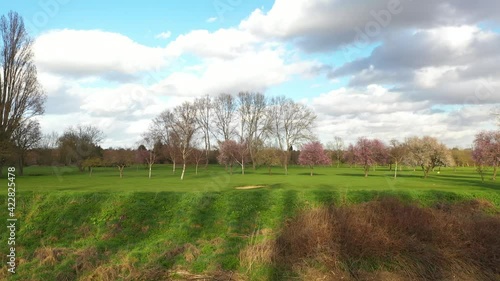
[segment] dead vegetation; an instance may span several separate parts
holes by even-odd
[[[254,189],[263,188],[267,186],[261,185],[252,185],[250,186],[245,186],[235,187],[235,189],[241,190]]]
[[[39,261],[41,265],[50,265],[52,266],[56,264],[61,261],[68,252],[68,249],[64,248],[44,247],[37,249],[34,254],[35,258],[37,258]]]
[[[224,239],[202,240],[181,245],[165,244],[166,251],[159,255],[159,259],[170,261],[180,258],[188,264],[186,268],[175,264],[166,266],[157,259],[142,265],[124,252],[112,259],[112,253],[101,253],[94,247],[77,249],[42,247],[36,250],[33,256],[41,266],[53,267],[69,257],[75,261],[71,271],[66,271],[57,276],[58,280],[248,280],[254,271],[264,266],[271,269],[255,280],[374,280],[387,281],[414,280],[500,280],[500,215],[494,205],[485,200],[474,200],[458,203],[440,203],[430,209],[404,203],[392,197],[360,204],[324,207],[305,210],[295,217],[286,221],[282,229],[256,229],[245,237],[247,244],[239,253],[240,271],[236,273],[220,270],[198,273],[189,272],[189,265],[195,262],[202,253],[200,249],[201,245],[208,243],[220,246],[224,244]],[[0,279],[6,276],[0,273]]]
[[[441,205],[431,208],[426,208],[405,204],[395,199],[384,199],[357,205],[314,209],[304,212],[291,221],[287,223],[273,246],[272,260],[274,266],[284,266],[306,280],[500,280],[500,216],[496,214],[486,214],[484,210],[491,210],[492,205],[485,201],[477,200],[455,204]]]

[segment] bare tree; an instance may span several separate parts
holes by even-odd
[[[194,162],[195,166],[195,175],[198,175],[198,168],[201,161],[203,161],[206,155],[204,151],[200,149],[196,148],[194,148],[191,153],[192,158],[192,162]]]
[[[33,148],[38,145],[42,137],[40,126],[39,122],[35,120],[29,119],[24,122],[18,127],[14,130],[12,138],[16,147],[17,153],[17,159],[19,170],[20,175],[23,175],[25,158],[28,150]]]
[[[203,97],[195,100],[194,104],[196,108],[197,112],[196,116],[196,120],[200,129],[201,129],[203,136],[206,163],[205,166],[209,165],[208,164],[209,158],[209,154],[211,150],[211,145],[210,136],[211,134],[210,129],[212,120],[211,116],[212,110],[212,102],[210,97],[211,96],[207,95]]]
[[[175,118],[174,113],[170,110],[165,110],[158,116],[154,120],[149,130],[153,136],[154,135],[157,140],[161,141],[164,146],[164,152],[172,163],[172,174],[175,174],[178,155],[179,153],[180,143],[179,139],[177,135],[173,133],[172,128]]]
[[[183,167],[181,177],[183,181],[186,169],[186,164],[193,148],[192,143],[193,138],[198,128],[198,125],[196,120],[197,112],[196,108],[192,103],[186,102],[181,105],[174,108],[173,115],[174,119],[171,125],[171,133],[175,135],[178,138],[180,146],[180,152],[182,159],[183,163]]]
[[[392,161],[394,161],[395,166],[394,171],[394,178],[396,179],[397,177],[398,165],[402,163],[407,156],[408,152],[407,146],[405,144],[394,139],[390,141],[389,152],[389,156]]]
[[[238,94],[240,125],[240,143],[245,143],[248,145],[248,149],[254,170],[256,166],[255,155],[259,146],[261,146],[263,139],[269,128],[269,120],[266,115],[267,100],[262,93],[241,92]]]
[[[43,114],[44,109],[43,107],[46,97],[42,90],[37,78],[37,74],[36,67],[33,60],[33,53],[32,48],[33,42],[26,31],[23,20],[17,13],[10,11],[7,16],[3,15],[0,19],[0,36],[1,34],[0,49],[1,54],[0,63],[0,146],[7,146],[11,141],[12,134],[24,122],[34,116]],[[0,172],[5,158],[0,154]],[[3,148],[1,151],[6,152]]]
[[[43,134],[40,141],[39,140],[38,146],[39,148],[48,149],[53,149],[57,148],[59,136],[57,132],[54,131],[49,134]]]
[[[238,163],[241,167],[242,175],[246,174],[245,173],[245,165],[248,160],[248,145],[244,143],[239,143],[233,140],[228,140],[220,143],[220,147],[219,151],[220,153],[218,159],[219,163],[226,165],[230,165],[232,175],[232,167],[234,163]]]
[[[335,136],[334,138],[333,147],[336,160],[337,164],[337,168],[339,168],[342,160],[345,147],[345,146],[344,142],[342,138],[338,136]]]
[[[104,150],[104,162],[106,165],[115,166],[118,168],[120,178],[123,178],[123,172],[125,167],[129,167],[133,163],[134,159],[134,151],[125,149],[112,149],[108,150]]]
[[[156,161],[158,153],[155,149],[155,145],[159,140],[157,135],[150,131],[148,131],[142,135],[142,141],[141,145],[137,151],[137,157],[140,162],[145,162],[148,166],[148,178],[151,179],[152,175],[152,167]]]
[[[234,124],[236,116],[237,104],[236,99],[232,95],[223,93],[214,98],[212,105],[214,115],[213,126],[213,134],[220,142],[230,140],[236,133],[236,128]]]
[[[288,174],[288,164],[290,156],[290,148],[299,144],[305,141],[313,139],[312,129],[316,116],[311,109],[302,104],[296,103],[292,100],[283,96],[272,98],[268,110],[269,130],[271,134],[275,137],[278,143],[279,147],[283,153],[283,162],[285,170],[285,174]]]

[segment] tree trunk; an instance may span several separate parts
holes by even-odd
[[[183,167],[181,175],[181,178],[179,179],[183,180],[184,178],[186,167],[186,163],[184,160]]]
[[[123,178],[123,171],[124,167],[122,166],[118,166],[120,178]]]
[[[244,163],[241,163],[242,175],[245,175],[245,170]]]
[[[198,167],[199,165],[197,161],[195,168],[195,175],[198,175]]]
[[[494,180],[495,182],[496,179],[498,168],[497,164],[496,166],[495,164],[494,168],[492,180]]]
[[[19,166],[19,175],[22,176],[24,175],[24,165],[22,162]]]
[[[271,168],[271,166],[268,166],[269,175],[272,175]]]
[[[285,175],[288,175],[288,164],[290,156],[288,155],[290,154],[288,150],[286,150],[285,154],[284,163]]]
[[[395,171],[394,175],[394,179],[398,178],[397,177],[398,163],[399,162],[395,161],[395,167],[394,171]]]
[[[149,168],[149,179],[151,179],[152,173],[152,163],[147,165],[150,167]]]
[[[430,167],[426,169],[424,169],[424,178],[427,179],[428,177],[428,175],[430,171]]]
[[[92,176],[93,168],[91,167],[89,167],[89,176],[91,177]]]
[[[366,166],[364,169],[365,174],[363,175],[366,177],[368,177],[369,167],[370,166]]]
[[[174,159],[173,164],[172,174],[175,174],[176,168],[176,163]]]
[[[312,166],[311,165],[310,172],[310,176],[313,176],[313,171],[314,167]]]

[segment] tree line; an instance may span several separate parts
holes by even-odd
[[[104,133],[95,127],[80,125],[68,128],[61,134],[42,135],[40,125],[34,117],[43,114],[46,96],[37,79],[37,73],[32,50],[33,41],[27,33],[22,19],[16,12],[10,12],[0,18],[1,45],[0,78],[0,169],[7,164],[18,166],[21,174],[26,163],[46,165],[76,165],[82,172],[88,170],[90,174],[95,166],[117,166],[122,177],[124,168],[135,163],[148,165],[150,178],[153,165],[157,163],[172,163],[172,174],[180,166],[180,180],[184,179],[187,165],[194,164],[197,172],[199,164],[220,163],[232,174],[233,166],[239,166],[243,175],[247,166],[254,169],[258,166],[266,166],[271,175],[273,167],[281,166],[287,175],[289,164],[299,164],[311,167],[311,176],[315,165],[349,164],[363,167],[364,175],[368,176],[370,170],[387,164],[396,176],[402,165],[421,169],[425,178],[436,167],[474,164],[483,179],[486,172],[492,167],[495,180],[500,160],[500,132],[494,131],[477,133],[471,150],[449,149],[435,138],[428,136],[406,138],[404,141],[392,140],[385,142],[379,139],[359,138],[355,143],[345,146],[342,138],[336,137],[323,148],[313,133],[317,117],[311,108],[284,96],[268,97],[262,93],[254,92],[224,93],[214,96],[207,95],[164,111],[153,119],[149,128],[142,134],[140,142],[135,144],[136,149],[102,149],[100,144],[104,138]]]

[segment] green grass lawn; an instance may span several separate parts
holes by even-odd
[[[389,171],[386,167],[378,167],[375,171],[371,171],[368,178],[363,177],[363,172],[361,168],[335,167],[316,167],[314,176],[310,177],[308,168],[297,166],[290,167],[288,175],[284,175],[283,168],[274,168],[271,176],[265,167],[254,170],[247,168],[245,176],[240,174],[240,170],[235,169],[232,176],[218,165],[211,165],[206,168],[200,168],[197,176],[193,167],[188,167],[184,181],[179,180],[180,170],[173,175],[171,165],[154,165],[152,179],[147,178],[147,169],[143,166],[126,167],[123,179],[119,178],[118,170],[113,168],[95,168],[91,177],[87,172],[81,173],[74,167],[25,167],[25,176],[17,178],[19,191],[92,191],[115,192],[137,191],[146,192],[177,191],[183,192],[200,191],[220,191],[229,190],[239,186],[254,185],[264,185],[270,188],[276,188],[318,190],[400,190],[437,190],[454,192],[459,191],[500,191],[500,183],[489,180],[481,182],[480,178],[473,168],[441,168],[440,173],[434,172],[427,179],[423,179],[423,174],[420,170],[405,169],[398,173],[398,179],[393,178],[393,171]]]
[[[406,201],[428,206],[477,198],[485,199],[500,207],[500,183],[488,180],[483,183],[473,168],[444,168],[423,180],[423,172],[404,169],[395,180],[386,167],[380,167],[366,178],[360,168],[317,167],[313,177],[305,167],[291,167],[287,176],[281,168],[273,168],[273,175],[269,175],[267,169],[247,169],[245,175],[238,174],[237,168],[231,176],[220,166],[212,165],[195,175],[192,166],[188,170],[184,181],[179,180],[180,170],[173,176],[170,165],[154,165],[153,179],[148,179],[146,167],[127,167],[121,180],[117,168],[95,168],[92,177],[72,167],[26,167],[25,176],[17,177],[16,215],[19,219],[17,234],[19,243],[16,250],[21,263],[15,276],[11,276],[12,280],[164,280],[165,274],[181,274],[185,271],[198,274],[221,271],[241,274],[249,280],[277,280],[274,276],[285,276],[276,273],[277,268],[264,263],[258,263],[249,270],[240,256],[249,245],[275,238],[285,223],[299,211],[317,206],[360,203],[387,196],[394,196]],[[6,236],[0,237],[0,262],[5,273],[7,249]],[[4,194],[0,194],[0,210],[7,210],[6,187]],[[262,185],[266,187],[250,190],[236,190],[235,186]],[[1,211],[0,219],[6,220],[6,211]],[[0,273],[1,279],[8,275]]]

